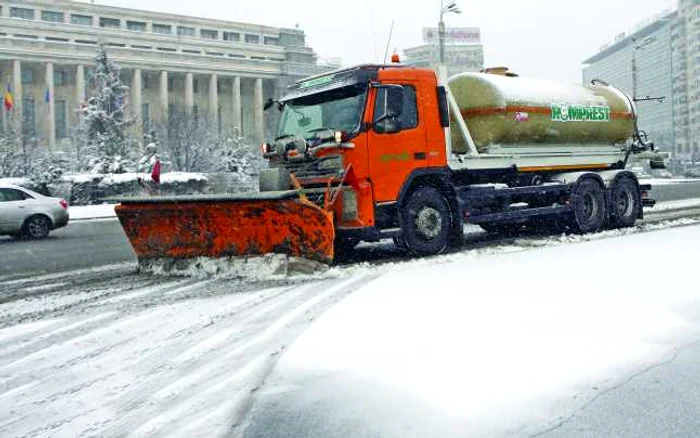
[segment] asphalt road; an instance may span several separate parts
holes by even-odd
[[[72,221],[68,227],[52,232],[48,239],[40,241],[14,241],[7,237],[0,237],[0,276],[31,272],[55,272],[100,266],[110,264],[136,261],[134,253],[117,220]],[[651,195],[660,202],[673,201],[692,198],[700,198],[700,182],[694,182],[655,186]],[[377,261],[398,255],[389,247],[378,250],[360,250],[356,261]]]
[[[25,272],[58,272],[67,270],[84,268],[131,261],[136,261],[135,255],[117,219],[104,219],[106,220],[73,221],[66,227],[52,232],[47,239],[37,241],[29,240],[16,241],[6,237],[0,237],[0,275],[10,275]]]

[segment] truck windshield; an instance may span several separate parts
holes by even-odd
[[[350,133],[358,131],[362,117],[367,89],[366,85],[359,84],[301,97],[286,102],[280,120],[278,138],[283,136],[296,135],[306,138],[311,138],[319,131],[325,129]]]

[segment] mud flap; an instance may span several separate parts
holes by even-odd
[[[180,259],[198,257],[220,257],[258,255],[273,253],[290,255],[330,264],[333,259],[334,228],[332,215],[308,201],[297,198],[268,196],[263,199],[230,196],[203,198],[190,197],[174,198],[147,198],[124,200],[115,209],[122,226],[140,262],[160,258]]]

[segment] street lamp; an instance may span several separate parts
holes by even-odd
[[[445,27],[443,19],[443,15],[446,13],[452,13],[461,14],[461,10],[454,1],[450,1],[447,5],[444,5],[444,0],[441,0],[440,15],[438,30],[439,36],[439,61],[440,65],[444,65],[445,59]]]
[[[642,50],[650,44],[655,41],[655,37],[651,36],[646,38],[638,45],[635,43],[637,42],[636,38],[632,38],[632,45],[633,43],[632,52],[632,96],[634,101],[638,100],[637,99],[637,84],[638,80],[637,75],[637,67],[636,56],[637,50]]]

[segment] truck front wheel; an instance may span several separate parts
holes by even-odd
[[[411,194],[401,209],[401,220],[402,240],[410,254],[421,256],[433,255],[443,252],[448,246],[450,241],[452,220],[450,207],[444,196],[436,189],[432,187],[421,187]]]
[[[606,216],[606,207],[605,192],[602,186],[595,180],[590,178],[586,178],[578,183],[574,191],[573,196],[574,210],[571,224],[574,232],[583,234],[595,232],[601,229],[604,223]]]

